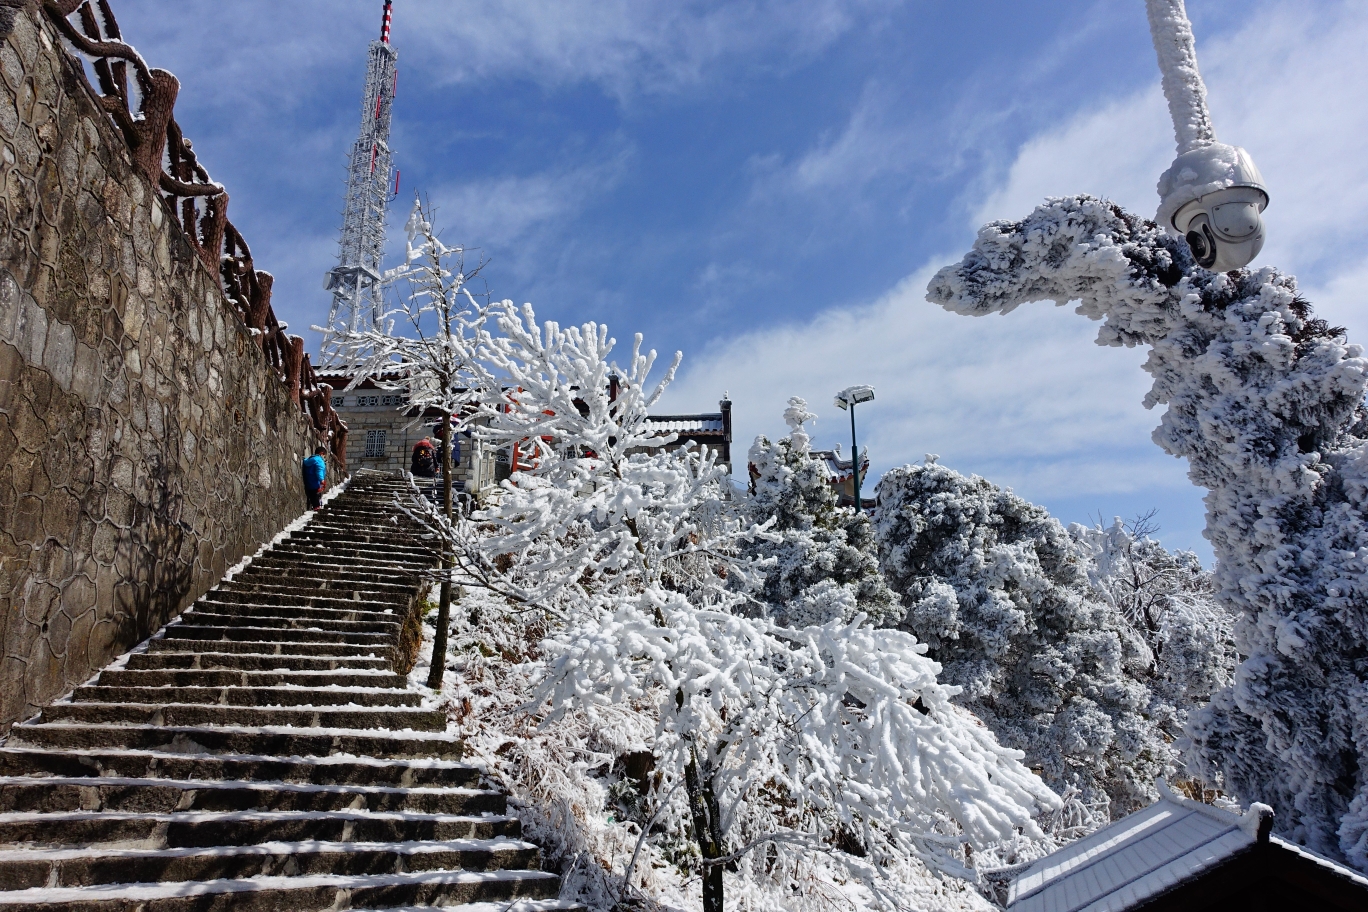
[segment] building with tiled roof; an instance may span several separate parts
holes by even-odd
[[[1368,911],[1368,877],[1271,834],[1272,810],[1256,803],[1242,815],[1180,797],[1160,782],[1161,799],[1033,863],[1010,882],[1007,912],[1122,912],[1129,909],[1150,912],[1211,912],[1218,910],[1323,910],[1327,912]]]

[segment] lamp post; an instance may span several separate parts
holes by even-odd
[[[853,488],[855,509],[857,513],[862,511],[861,492],[861,482],[855,420],[855,404],[872,401],[875,399],[873,386],[859,385],[846,388],[836,395],[834,404],[843,410],[849,410],[851,422]]]

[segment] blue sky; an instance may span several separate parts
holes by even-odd
[[[897,2],[893,0],[733,0],[723,3],[578,0],[462,3],[397,0],[393,40],[401,55],[393,144],[403,180],[393,239],[415,187],[431,196],[445,237],[483,250],[492,294],[533,303],[544,318],[605,321],[624,343],[638,330],[660,351],[684,350],[684,368],[665,405],[677,411],[712,408],[725,389],[735,401],[740,449],[758,432],[778,433],[786,396],[804,395],[822,417],[814,429],[820,446],[849,438],[830,395],[850,383],[873,382],[880,398],[859,416],[876,472],[933,453],[960,471],[979,473],[1047,506],[1065,522],[1158,508],[1164,542],[1211,554],[1202,537],[1202,494],[1148,438],[1158,416],[1144,411],[1143,352],[1096,348],[1089,321],[1047,304],[984,320],[948,315],[922,300],[929,273],[962,255],[985,219],[1023,216],[1046,195],[1090,191],[1152,214],[1154,182],[1174,153],[1141,2]],[[116,1],[125,37],[183,82],[176,115],[213,175],[230,189],[230,214],[276,282],[276,311],[299,332],[327,316],[321,277],[334,261],[345,151],[357,128],[366,43],[379,33],[379,0]],[[1270,182],[1269,245],[1260,260],[1293,270],[1319,310],[1362,340],[1368,311],[1358,290],[1368,278],[1368,111],[1368,4],[1311,0],[1188,0],[1219,138],[1248,147]]]

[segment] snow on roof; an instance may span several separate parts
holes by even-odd
[[[720,434],[725,432],[724,419],[722,413],[711,413],[713,414],[648,416],[647,421],[651,431],[668,433],[709,434]]]
[[[844,482],[852,476],[852,461],[847,458],[843,459],[835,450],[812,450],[812,456],[824,465],[829,479],[839,482]],[[862,479],[867,475],[869,464],[868,453],[862,453],[860,461]]]
[[[1129,815],[1033,863],[1011,883],[1008,898],[1009,912],[1116,912],[1129,909],[1251,848],[1257,841],[1258,810],[1252,809],[1242,816],[1177,796],[1160,782],[1161,798],[1154,805]],[[1272,836],[1270,841],[1333,869],[1338,874],[1368,886],[1368,878]]]

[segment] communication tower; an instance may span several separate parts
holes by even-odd
[[[374,328],[381,312],[380,265],[384,250],[387,207],[391,196],[391,181],[397,194],[398,172],[392,172],[389,140],[393,102],[397,88],[397,52],[390,44],[392,0],[385,0],[380,39],[369,44],[367,75],[361,109],[360,133],[349,154],[346,193],[337,266],[326,274],[324,286],[334,296],[321,350],[326,362],[339,367],[334,333],[342,330],[365,331]]]

